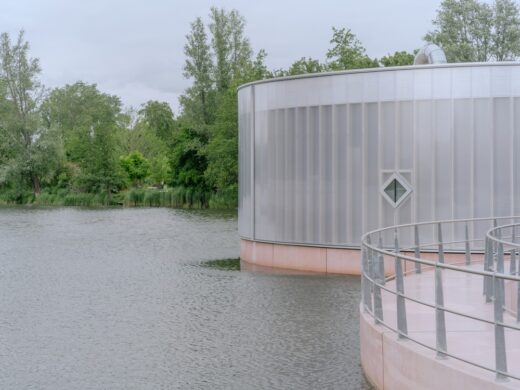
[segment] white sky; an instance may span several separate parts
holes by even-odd
[[[246,33],[255,51],[263,48],[268,52],[267,63],[269,68],[286,68],[295,60],[305,56],[323,60],[328,49],[332,26],[349,28],[356,34],[372,57],[380,57],[398,50],[410,51],[423,45],[421,37],[431,28],[431,21],[435,16],[440,0],[265,0],[261,1],[233,0],[145,0],[0,0],[0,32],[8,31],[14,38],[22,27],[30,44],[32,56],[40,58],[42,69],[42,81],[50,89],[80,80],[97,84],[101,91],[120,96],[125,105],[136,107],[152,99],[169,102],[174,111],[178,112],[178,97],[190,83],[181,75],[184,58],[183,48],[190,24],[198,15],[207,18],[211,5],[237,10],[247,19]]]

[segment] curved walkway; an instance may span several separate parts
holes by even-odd
[[[408,335],[413,341],[398,337],[393,329],[397,329],[396,294],[381,290],[384,325],[376,324],[374,318],[361,307],[361,351],[362,365],[369,380],[379,389],[450,389],[454,388],[467,389],[501,389],[505,388],[520,389],[520,381],[510,379],[497,381],[495,373],[476,366],[495,367],[495,341],[494,325],[445,312],[446,322],[447,352],[475,364],[469,364],[451,357],[437,358],[436,352],[424,346],[436,349],[436,324],[435,309],[406,299],[405,303]],[[476,316],[490,321],[494,320],[494,303],[486,303],[482,294],[483,276],[444,269],[442,274],[445,308]],[[407,297],[435,305],[435,274],[431,268],[419,274],[410,274],[404,277],[404,291]],[[520,376],[520,332],[505,328],[505,335],[508,372],[515,376]],[[504,324],[518,325],[511,313],[506,311],[504,317]],[[386,282],[386,288],[396,291],[395,280]],[[482,264],[476,264],[467,268],[482,270]]]

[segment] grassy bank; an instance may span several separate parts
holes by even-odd
[[[70,206],[93,207],[119,206],[124,207],[159,207],[182,208],[193,208],[200,209],[204,208],[225,209],[236,208],[237,203],[235,191],[226,194],[198,191],[181,187],[163,190],[148,188],[134,188],[114,194],[100,193],[82,193],[68,192],[64,190],[46,191],[35,197],[31,192],[14,193],[10,192],[0,193],[0,205],[26,205],[49,206]]]

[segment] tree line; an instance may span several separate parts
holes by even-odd
[[[238,177],[238,150],[237,87],[244,83],[274,77],[371,67],[411,65],[415,53],[398,51],[378,59],[369,57],[361,42],[350,29],[333,27],[329,47],[322,61],[304,56],[285,69],[268,69],[265,62],[267,54],[264,49],[254,52],[245,31],[246,20],[238,11],[212,7],[206,24],[200,16],[191,24],[184,49],[185,59],[183,75],[192,82],[179,100],[180,112],[175,116],[167,102],[149,101],[136,110],[124,108],[119,97],[99,91],[96,85],[80,81],[48,91],[40,82],[41,70],[39,60],[30,56],[29,45],[22,30],[14,40],[5,32],[0,37],[0,202],[17,203],[81,204],[81,199],[100,204],[142,204],[159,205],[164,203],[177,206],[222,207],[235,207],[237,203]],[[444,48],[449,62],[495,61],[514,60],[520,56],[520,21],[518,4],[512,0],[496,0],[491,4],[475,0],[443,0],[433,21],[433,29],[424,36],[424,41],[436,43]]]

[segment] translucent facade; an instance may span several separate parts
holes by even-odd
[[[242,86],[239,90],[239,232],[242,238],[259,241],[326,246],[344,245],[357,247],[364,232],[381,227],[417,221],[513,215],[520,215],[520,63],[487,63],[483,64],[453,64],[376,69],[269,80]]]

